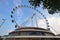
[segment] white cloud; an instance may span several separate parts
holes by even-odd
[[[60,18],[58,17],[53,16],[53,17],[49,17],[48,20],[50,27],[52,27],[51,30],[52,32],[56,34],[60,34]],[[38,20],[38,23],[40,27],[42,27],[42,28],[46,28],[46,24],[45,24],[45,21],[43,19]],[[54,32],[57,31],[58,33]],[[52,29],[52,28],[54,28]],[[55,29],[53,30],[53,29]],[[54,31],[54,30],[56,30]]]
[[[58,17],[53,17],[48,19],[51,26],[52,27],[59,33],[56,34],[59,34],[60,32],[60,18]]]
[[[38,22],[38,26],[42,28],[45,28],[46,30],[46,21],[45,23],[44,19],[39,19]]]

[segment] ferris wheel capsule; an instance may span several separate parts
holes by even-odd
[[[38,9],[37,9],[33,7],[26,5],[20,5],[16,6],[15,9],[14,7],[12,12],[11,10],[12,15],[11,13],[11,18],[13,18],[12,21],[12,23],[14,23],[18,25],[15,25],[15,27],[19,27],[18,24],[18,22],[17,21],[14,17],[15,17],[15,14],[12,13],[16,13],[14,12],[19,8],[26,8],[24,7],[29,8],[30,8],[34,10],[40,14],[41,15],[42,15],[42,16],[45,20],[47,25],[47,27],[49,23],[44,14],[43,16],[43,12],[42,14]],[[36,14],[32,15],[34,16]],[[14,19],[14,20],[13,21],[13,19]],[[33,17],[32,17],[32,18],[33,18]]]
[[[50,27],[48,24],[47,27]]]
[[[18,8],[16,5],[16,10]]]
[[[13,11],[10,12],[13,14]]]
[[[14,21],[16,20],[12,20],[12,23],[16,22]]]
[[[16,24],[15,27],[16,28],[19,26]]]
[[[13,15],[11,15],[11,18],[13,18]]]
[[[18,9],[19,8],[22,6],[18,5]]]
[[[13,8],[13,11],[15,11],[15,8]]]
[[[50,31],[50,28],[46,29]]]

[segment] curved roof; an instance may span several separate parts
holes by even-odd
[[[16,30],[25,29],[37,29],[42,30],[46,30],[46,29],[35,27],[19,27],[21,28],[17,28]]]
[[[40,32],[52,34],[55,35],[50,31],[49,31],[46,29],[35,27],[20,27],[22,28],[18,28],[11,32],[9,33],[21,32]]]

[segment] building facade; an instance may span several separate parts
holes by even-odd
[[[22,28],[18,28],[13,31],[9,33],[9,35],[2,36],[0,39],[3,40],[60,40],[60,36],[55,36],[52,32],[42,28],[32,27],[20,27]]]

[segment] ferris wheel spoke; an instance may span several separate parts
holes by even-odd
[[[14,16],[13,16],[15,13],[14,12],[18,10],[16,9],[23,8],[30,8],[34,10],[40,14],[40,16],[41,14],[44,19],[45,19],[47,26],[48,30],[49,28],[49,23],[46,17],[44,16],[46,15],[42,15],[44,14],[40,12],[40,11],[33,7],[26,5],[20,5],[16,6],[15,9],[14,7],[12,12],[11,10],[12,15],[11,14],[11,18],[15,20],[13,20],[12,21],[12,22],[17,24],[16,27],[18,24],[16,21],[16,19],[14,19]],[[29,19],[22,24],[22,25],[26,25],[29,20]],[[38,17],[40,18],[39,15]],[[34,15],[33,14],[33,16],[34,16]]]

